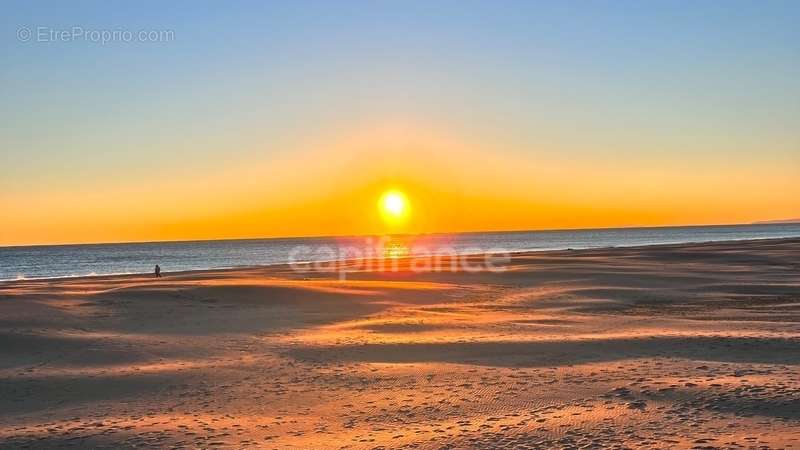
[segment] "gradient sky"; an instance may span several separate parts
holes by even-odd
[[[307,2],[95,2],[5,2],[0,17],[0,244],[62,243],[414,232],[730,223],[800,217],[800,1],[670,1],[493,2],[449,1]],[[16,36],[21,26],[105,30],[173,30],[173,42],[20,42]],[[391,187],[405,191],[413,211],[403,230],[387,230],[375,206],[380,194]]]

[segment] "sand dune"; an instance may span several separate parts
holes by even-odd
[[[333,271],[295,272],[284,266],[170,274],[162,278],[119,276],[0,283],[0,448],[274,448],[279,449],[486,448],[800,448],[800,239],[772,240],[516,254],[501,272],[409,272],[411,260],[400,260],[398,273],[362,270],[351,264],[344,282]]]

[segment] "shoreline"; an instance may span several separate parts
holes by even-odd
[[[743,243],[773,241],[777,243],[796,240],[800,241],[800,235],[791,237],[774,237],[695,241],[691,241],[676,243],[660,243],[595,247],[548,249],[536,250],[523,250],[506,252],[510,255],[543,254],[561,252],[582,252],[598,250],[629,249],[641,249],[657,247],[662,247],[715,244],[731,242]],[[0,280],[0,287],[8,284],[30,282],[67,281],[94,280],[107,280],[137,278],[152,276],[152,272],[143,272],[139,273],[118,273],[87,275],[23,278]],[[225,273],[238,270],[279,269],[291,268],[291,263],[283,263],[248,265],[225,267],[192,269],[176,271],[162,271],[162,275],[176,275],[181,276],[214,273]],[[330,263],[347,264],[357,262],[382,260],[378,258],[351,258],[342,260],[338,259],[296,262],[297,265],[312,265],[316,263]],[[466,253],[454,255],[458,257],[481,256],[493,253]],[[424,256],[404,256],[396,258],[383,258],[383,260],[394,259],[403,261],[416,258],[420,258]],[[447,255],[439,255],[446,258],[453,256]],[[427,257],[435,257],[438,255],[430,255]]]

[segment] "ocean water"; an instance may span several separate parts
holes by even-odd
[[[366,237],[292,238],[107,244],[34,246],[0,247],[0,280],[6,280],[142,273],[151,273],[155,264],[159,264],[164,272],[280,264],[305,261],[319,261],[363,257],[495,252],[500,251],[511,252],[634,246],[660,244],[796,237],[800,237],[800,224],[745,225],[565,230],[515,232],[494,232],[395,236],[391,238]]]

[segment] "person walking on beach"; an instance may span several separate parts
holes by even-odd
[[[157,278],[161,277],[161,269],[159,265],[157,263],[155,266],[154,274],[155,272],[155,277]]]

